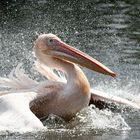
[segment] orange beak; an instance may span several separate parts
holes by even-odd
[[[115,77],[116,75],[116,74],[104,65],[95,59],[91,57],[83,52],[65,43],[59,40],[55,40],[55,44],[56,48],[55,46],[51,51],[51,55],[52,55],[57,58],[59,58],[75,63],[92,70],[106,75],[111,75],[109,76]]]

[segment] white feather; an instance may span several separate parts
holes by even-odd
[[[29,77],[29,76],[25,74],[22,68],[21,69],[22,64],[19,64],[16,68],[12,70],[8,77],[9,78],[2,78],[1,76],[0,81],[0,87],[6,87],[12,89],[17,89],[15,90],[23,89],[21,90],[25,89],[29,89],[37,85],[38,84],[37,81],[33,80],[30,78]]]

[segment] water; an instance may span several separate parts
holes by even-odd
[[[115,79],[95,73],[87,69],[83,68],[93,88],[105,91],[105,92],[139,102],[140,100],[140,23],[140,4],[139,0],[105,1],[98,0],[74,1],[59,1],[43,0],[35,1],[31,0],[18,2],[15,0],[0,2],[0,76],[7,76],[10,72],[17,64],[22,62],[25,70],[31,77],[37,80],[43,79],[31,66],[33,62],[32,50],[33,42],[40,33],[48,33],[50,32],[58,35],[63,40],[81,50],[89,54],[102,62],[116,72],[119,76]],[[63,140],[68,139],[83,139],[110,140],[129,139],[131,140],[140,139],[140,115],[139,111],[131,109],[126,111],[122,108],[120,112],[112,112],[107,110],[101,111],[95,108],[93,109],[90,107],[81,111],[73,121],[66,125],[61,119],[51,115],[45,123],[48,127],[48,130],[37,132],[19,133],[4,131],[6,132],[0,132],[0,139],[61,139]]]

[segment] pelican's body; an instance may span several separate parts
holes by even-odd
[[[81,69],[76,65],[78,64],[100,73],[101,73],[115,77],[115,73],[96,60],[92,58],[84,53],[68,45],[63,42],[56,36],[52,34],[44,34],[39,36],[35,43],[34,49],[35,55],[37,58],[37,67],[38,71],[48,78],[47,82],[39,83],[29,78],[25,75],[20,75],[17,70],[15,72],[16,78],[9,79],[3,78],[0,79],[0,84],[11,88],[11,91],[4,91],[0,93],[0,125],[11,126],[15,125],[16,127],[23,128],[42,128],[43,124],[41,123],[40,119],[46,117],[50,114],[54,114],[59,116],[65,119],[65,120],[69,120],[76,115],[76,113],[85,107],[89,105],[90,100],[96,100],[111,101],[126,104],[135,107],[138,106],[124,99],[118,98],[113,98],[105,95],[101,95],[98,91],[91,90],[90,85],[85,75]],[[62,82],[60,78],[56,74],[52,72],[49,68],[56,69],[62,71],[66,76],[67,82]],[[14,123],[15,121],[19,124]],[[3,124],[3,119],[5,121]]]
[[[69,64],[67,68],[68,69],[74,73],[66,73],[71,77],[68,77],[68,83],[56,82],[51,82],[43,88],[44,92],[39,92],[40,96],[40,99],[37,98],[30,103],[31,109],[39,118],[46,116],[50,114],[54,114],[62,117],[67,120],[71,119],[75,114],[83,108],[87,106],[88,106],[90,98],[90,87],[89,83],[87,79],[83,73],[80,68],[75,65],[71,64]],[[45,94],[46,90],[48,95],[46,97]],[[77,80],[72,80],[75,78]]]

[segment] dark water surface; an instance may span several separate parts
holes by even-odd
[[[120,1],[106,0],[76,0],[72,1],[60,0],[56,1],[52,0],[45,0],[33,1],[35,0],[19,1],[14,0],[8,1],[0,2],[0,76],[7,76],[13,68],[17,66],[17,64],[22,62],[25,70],[32,77],[38,80],[43,78],[31,68],[34,59],[32,55],[32,50],[33,42],[40,33],[53,33],[58,35],[63,40],[81,50],[89,54],[93,57],[99,60],[113,70],[118,73],[118,77],[115,79],[95,73],[87,69],[83,69],[87,76],[93,88],[99,89],[111,94],[116,95],[135,101],[140,101],[140,0],[124,0]],[[52,128],[44,132],[31,132],[22,134],[14,133],[2,132],[0,138],[1,139],[60,139],[64,140],[75,139],[80,140],[84,139],[91,140],[132,140],[140,139],[140,115],[139,111],[133,109],[128,111],[122,111],[113,114],[108,110],[103,111],[95,110],[95,112],[91,112],[85,111],[85,119],[91,117],[92,119],[83,125],[81,131],[81,126],[69,130],[65,128],[58,129]],[[96,127],[91,127],[92,124]]]

